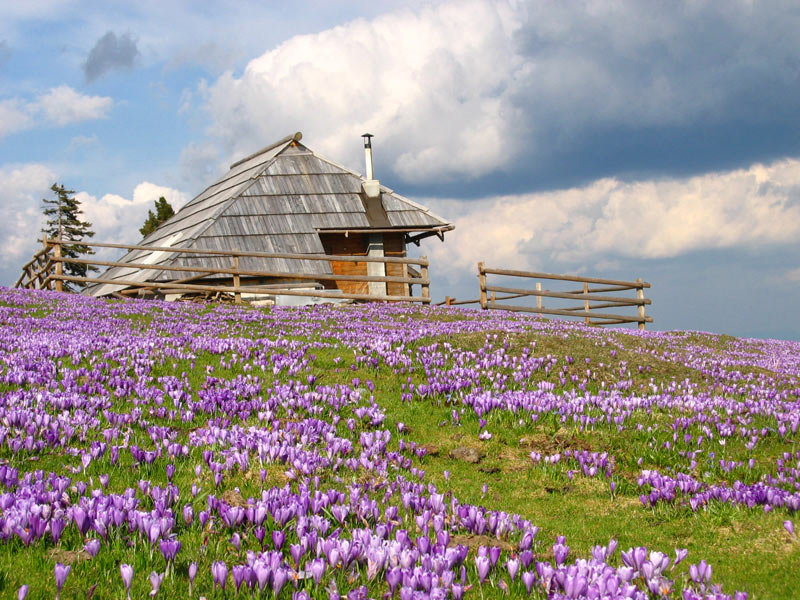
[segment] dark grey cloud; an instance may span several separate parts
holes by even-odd
[[[133,67],[136,58],[139,54],[136,41],[129,32],[118,37],[113,31],[109,31],[99,39],[91,50],[83,66],[84,74],[87,82],[91,82],[110,71],[121,69],[128,69]]]
[[[529,151],[518,154],[503,183],[508,189],[555,188],[580,184],[602,176],[645,177],[688,174],[739,167],[784,156],[800,156],[800,40],[795,32],[800,28],[800,3],[776,1],[753,3],[680,2],[660,3],[631,1],[584,6],[568,3],[529,3],[522,25],[514,35],[514,45],[524,73],[513,86],[513,103],[521,115],[519,124]],[[489,188],[491,176],[471,187],[474,193]]]

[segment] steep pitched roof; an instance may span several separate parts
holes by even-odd
[[[362,176],[319,156],[300,143],[301,133],[295,133],[231,165],[230,170],[140,242],[142,246],[251,251],[273,253],[324,254],[319,231],[373,230],[361,194]],[[425,232],[450,230],[454,226],[423,207],[381,185],[381,202],[389,224],[382,229]],[[230,258],[182,254],[148,250],[134,250],[125,255],[120,262],[224,268],[230,268]],[[313,273],[331,273],[328,262],[272,258],[268,259],[244,258],[239,261],[242,270]],[[103,279],[145,281],[167,281],[179,278],[176,273],[113,266],[103,274]],[[91,295],[100,296],[120,290],[125,286],[102,284],[86,289]]]

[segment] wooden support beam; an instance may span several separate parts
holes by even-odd
[[[277,294],[284,295],[338,299],[346,299],[370,301],[419,302],[426,304],[430,303],[430,297],[396,296],[392,295],[374,296],[367,294],[351,294],[317,290],[306,290],[284,289],[279,290],[254,286],[235,287],[229,286],[215,286],[188,284],[161,283],[145,282],[129,280],[117,280],[111,281],[99,278],[60,275],[58,279],[52,276],[56,283],[60,281],[72,281],[76,282],[108,284],[134,287],[142,289],[161,289],[168,288],[177,290],[239,293],[273,295]]]
[[[55,263],[55,287],[57,292],[63,292],[63,263],[59,260],[61,257],[61,244],[60,240],[54,245],[53,252],[53,260]]]
[[[361,282],[375,281],[393,283],[430,284],[426,276],[421,278],[409,277],[323,274],[313,274],[261,271],[253,271],[219,268],[184,266],[176,265],[172,266],[141,263],[124,263],[116,261],[104,261],[74,258],[59,258],[60,262],[112,267],[120,267],[145,270],[177,272],[204,273],[203,277],[211,275],[236,275],[250,277],[277,278],[308,280],[350,281]],[[330,255],[327,260],[334,259],[338,261],[339,257]],[[106,283],[114,283],[115,280],[105,280]],[[425,273],[428,267],[424,266]]]
[[[593,318],[613,320],[617,320],[624,317],[617,315],[604,313],[586,312],[573,312],[561,309],[554,309],[550,308],[542,309],[524,306],[506,305],[498,303],[494,303],[487,306],[492,309],[505,310],[516,312],[525,312],[541,314],[549,314],[565,316],[571,316],[584,317],[589,316]],[[642,322],[639,317],[631,317],[631,322]],[[652,317],[644,317],[645,322],[652,322]]]
[[[492,291],[511,294],[515,294],[520,296],[537,296],[557,298],[570,299],[581,301],[597,301],[621,303],[625,304],[632,303],[636,305],[643,304],[650,304],[652,300],[644,298],[639,299],[620,297],[595,295],[583,293],[579,294],[560,292],[533,290],[521,288],[511,288],[503,286],[485,285],[486,291]]]
[[[328,261],[332,260],[332,255],[286,253],[240,252],[231,251],[152,246],[118,244],[81,241],[80,244],[90,247],[109,248],[132,250],[142,250],[175,254],[206,256],[230,256],[237,255],[241,257],[293,259],[315,261]],[[429,266],[427,258],[387,257],[349,256],[336,255],[335,260],[339,262],[378,262]],[[57,244],[58,240],[48,239],[48,243]]]
[[[542,279],[547,279],[578,282],[583,283],[583,282],[621,286],[625,286],[629,289],[641,287],[649,288],[650,284],[646,282],[631,282],[598,278],[564,275],[545,273],[531,272],[483,267],[484,274],[491,274]]]
[[[638,308],[638,316],[640,320],[638,328],[640,330],[645,330],[646,317],[645,312],[645,307],[642,303]],[[643,287],[637,287],[637,299],[641,300],[644,299],[644,294]],[[643,283],[641,278],[637,278],[637,283]]]
[[[421,294],[423,301],[430,303],[429,279],[428,274],[428,262],[426,256],[422,256],[421,258],[424,259],[424,264],[421,264],[420,268],[420,272],[421,278],[424,283],[421,284]]]
[[[478,262],[478,274],[480,294],[480,303],[481,309],[485,310],[487,307],[486,282],[486,275],[483,262]]]

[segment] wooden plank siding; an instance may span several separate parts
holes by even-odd
[[[406,257],[404,234],[400,233],[383,233],[384,245],[384,255],[394,257]],[[386,276],[408,277],[407,264],[388,263],[386,266]],[[387,291],[388,295],[409,295],[409,287],[407,283],[390,283],[387,283]]]
[[[326,254],[333,255],[366,256],[368,248],[368,234],[352,233],[346,236],[342,234],[332,234],[320,233],[320,239]],[[331,271],[336,275],[367,275],[367,262],[353,262],[330,261]],[[345,293],[369,294],[367,282],[327,282],[325,286],[334,289],[340,289]]]

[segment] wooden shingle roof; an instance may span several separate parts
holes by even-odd
[[[232,165],[229,171],[183,207],[171,218],[142,240],[140,246],[305,254],[324,254],[319,234],[323,231],[375,231],[370,225],[361,193],[362,176],[321,157],[300,143],[301,133],[287,137]],[[409,232],[444,232],[452,229],[453,225],[422,206],[381,185],[381,201],[390,225],[382,229]],[[230,258],[143,250],[134,250],[125,255],[119,262],[230,268]],[[314,273],[331,273],[326,261],[247,257],[239,261],[242,270]],[[101,276],[105,279],[122,279],[140,281],[167,281],[178,278],[174,273],[113,266]],[[103,296],[119,290],[121,286],[102,284],[86,289],[92,296]]]

